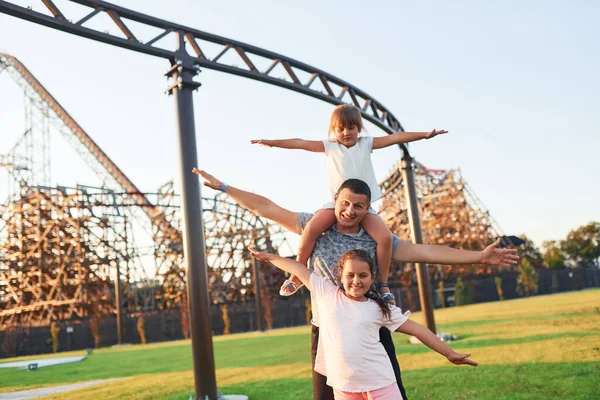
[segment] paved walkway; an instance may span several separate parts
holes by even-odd
[[[62,393],[75,390],[119,380],[125,378],[114,378],[112,379],[98,380],[65,385],[33,389],[6,393],[0,393],[0,400],[25,400]]]

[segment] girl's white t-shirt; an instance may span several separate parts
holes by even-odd
[[[371,202],[380,198],[382,194],[376,179],[371,159],[371,154],[373,147],[373,137],[359,137],[356,144],[349,148],[337,142],[333,142],[328,140],[323,141],[324,145],[325,154],[328,160],[328,179],[329,201],[333,201],[334,196],[337,192],[342,183],[348,179],[359,179],[367,183],[371,191]]]
[[[400,308],[390,305],[391,319],[384,319],[381,309],[374,300],[362,302],[349,299],[339,287],[313,273],[310,278],[310,290],[317,300],[316,304],[320,315],[318,351],[315,361],[315,371],[327,377],[327,384],[337,390],[352,392],[363,392],[383,388],[396,382],[391,362],[379,338],[379,330],[383,325],[393,332],[408,319],[402,312]]]

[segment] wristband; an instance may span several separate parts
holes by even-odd
[[[377,286],[379,288],[384,287],[388,287],[389,289],[389,284],[387,283],[385,283],[381,282],[383,283],[378,283]]]
[[[225,192],[228,186],[225,182],[222,182],[220,189],[221,192]]]

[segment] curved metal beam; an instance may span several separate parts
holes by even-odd
[[[264,82],[291,90],[334,104],[352,103],[361,110],[363,117],[389,134],[404,130],[398,119],[383,105],[367,93],[345,81],[326,72],[291,58],[244,43],[153,17],[102,1],[82,0],[69,1],[88,7],[91,12],[75,23],[50,0],[41,0],[42,4],[48,9],[49,15],[16,5],[4,0],[0,0],[0,12],[63,31],[146,54],[169,59],[174,64],[178,61],[188,65],[195,64],[199,66]],[[107,15],[114,24],[106,28],[117,28],[118,34],[85,26],[91,20],[102,14]],[[157,31],[156,36],[143,42],[134,32],[140,25]],[[156,44],[169,35],[186,42],[184,46],[178,45],[176,40],[172,40],[172,47],[165,44],[160,46]],[[225,54],[231,56],[241,64],[226,61]],[[272,76],[278,66],[279,73],[283,73],[284,77]],[[399,145],[406,156],[408,152],[406,145]],[[269,65],[261,69],[258,64]],[[186,51],[186,47],[192,51],[191,55]]]

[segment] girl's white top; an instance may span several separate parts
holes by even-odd
[[[334,142],[327,140],[323,141],[325,151],[328,161],[328,185],[330,200],[332,202],[334,196],[343,182],[352,178],[359,179],[367,183],[371,191],[371,201],[373,202],[382,196],[382,194],[376,180],[371,159],[371,154],[373,147],[373,137],[359,137],[356,144],[349,148],[342,145],[338,142]]]
[[[379,338],[379,329],[384,326],[393,331],[402,325],[408,318],[400,309],[390,304],[391,320],[384,319],[381,309],[373,299],[363,302],[352,300],[345,296],[342,290],[324,278],[319,277],[313,273],[310,278],[310,291],[318,299],[316,303],[320,317],[318,347],[314,370],[327,377],[327,384],[335,389],[351,392],[363,392],[382,388],[394,384],[396,380],[390,360]]]

